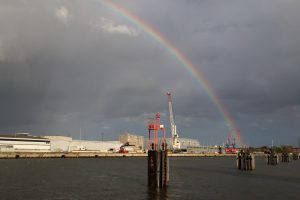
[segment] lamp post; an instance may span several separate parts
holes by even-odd
[[[103,141],[104,135],[103,131],[102,133],[101,131],[101,141]]]

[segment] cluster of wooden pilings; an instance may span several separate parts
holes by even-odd
[[[254,170],[255,168],[255,156],[247,150],[246,151],[242,150],[238,153],[237,158],[237,168],[240,170]]]
[[[166,150],[149,150],[148,153],[148,186],[152,188],[162,188],[167,186],[169,181],[169,164],[168,151]]]
[[[288,153],[287,152],[283,152],[281,156],[281,161],[284,162],[290,162],[290,157]]]
[[[300,155],[299,157],[298,152],[297,154],[296,152],[292,154],[293,161],[294,160],[299,160],[300,159]]]
[[[277,165],[279,162],[279,158],[278,154],[276,154],[273,148],[269,151],[271,152],[267,155],[267,164],[270,165]]]
[[[273,148],[269,150],[271,151],[270,152],[267,156],[267,164],[270,165],[275,165],[279,164],[279,159],[280,161],[281,159],[281,162],[286,163],[290,162],[292,160],[296,160],[300,159],[298,153],[294,152],[291,156],[288,152],[285,152],[281,153],[280,158],[280,160],[279,157],[280,156],[276,153],[275,152]]]
[[[154,189],[159,188],[163,188],[167,186],[169,181],[169,163],[168,152],[165,134],[165,130],[164,126],[160,123],[160,115],[161,114],[157,113],[154,118],[149,119],[148,126],[149,135],[148,142],[148,185],[149,187]],[[161,138],[160,139],[159,133],[161,132],[163,134]]]

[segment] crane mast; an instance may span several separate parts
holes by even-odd
[[[179,139],[178,141],[179,136],[177,132],[176,124],[175,123],[173,114],[172,101],[171,93],[169,92],[167,92],[168,103],[169,111],[169,117],[171,129],[172,139],[172,144],[173,150],[179,150],[180,148],[180,144]]]

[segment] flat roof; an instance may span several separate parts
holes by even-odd
[[[40,136],[34,136],[27,134],[21,134],[15,133],[17,134],[0,134],[0,137],[5,138],[21,138],[36,139],[48,139]]]

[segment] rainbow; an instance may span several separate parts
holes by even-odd
[[[210,85],[208,81],[200,70],[196,68],[196,67],[186,55],[181,51],[157,30],[147,23],[135,15],[125,8],[118,4],[110,0],[103,0],[102,2],[111,10],[117,14],[125,18],[138,27],[150,36],[165,48],[169,53],[175,57],[177,61],[179,61],[181,65],[189,71],[192,76],[196,78],[196,79],[202,86],[208,94],[210,98],[216,106],[223,117],[225,121],[227,126],[229,127],[229,131],[235,135],[237,145],[241,146],[242,144],[239,132],[237,130],[235,122],[228,112],[220,99],[213,89]]]

